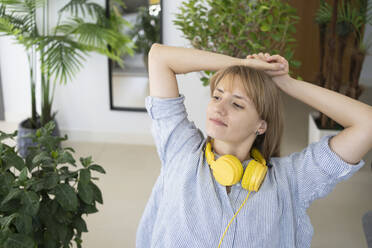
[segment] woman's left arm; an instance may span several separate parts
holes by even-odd
[[[271,56],[260,54],[258,56],[262,59],[263,55],[267,62],[279,62],[285,65],[281,71],[270,72],[273,80],[279,88],[289,95],[301,101],[323,113],[344,127],[343,130],[330,140],[330,148],[345,161],[351,164],[357,164],[372,147],[372,107],[354,99],[336,92],[310,83],[292,78],[288,74],[288,62],[282,57],[278,55]]]

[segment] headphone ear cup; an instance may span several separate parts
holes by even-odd
[[[235,156],[231,155],[226,155],[219,157],[215,162],[213,167],[213,174],[217,182],[218,182],[222,185],[226,186],[230,186],[239,182],[243,174],[243,167],[240,161]]]
[[[250,161],[244,173],[242,180],[242,187],[250,191],[258,191],[262,183],[267,171],[267,166],[264,165],[254,160]]]

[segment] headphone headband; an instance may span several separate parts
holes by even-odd
[[[215,160],[215,157],[213,152],[212,151],[212,147],[214,140],[215,139],[210,139],[210,141],[208,137],[206,147],[205,146],[205,151],[206,157],[208,164],[212,164]],[[257,148],[253,147],[251,149],[251,155],[253,158],[254,159],[260,163],[266,166],[266,161],[263,156],[259,151]]]

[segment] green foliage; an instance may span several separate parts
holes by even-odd
[[[331,19],[332,13],[332,7],[324,0],[320,0],[320,5],[318,9],[315,14],[315,19],[316,23],[320,25],[329,23]]]
[[[82,165],[79,169],[71,152],[75,152],[72,147],[60,148],[61,141],[67,140],[67,134],[64,138],[51,136],[55,125],[52,120],[33,134],[29,135],[37,145],[29,147],[30,152],[25,160],[18,156],[14,148],[7,145],[2,141],[8,138],[12,139],[17,135],[17,131],[9,135],[0,131],[0,241],[0,247],[8,248],[13,247],[31,248],[38,247],[70,247],[73,239],[79,248],[82,245],[81,234],[88,231],[86,223],[82,218],[83,214],[97,213],[96,202],[103,204],[102,193],[93,181],[98,179],[91,176],[91,171],[106,173],[100,165],[93,163],[91,156],[79,159]],[[77,169],[70,170],[71,166]]]
[[[277,0],[262,1],[238,0],[191,0],[183,2],[174,24],[183,32],[185,38],[191,41],[192,46],[198,49],[215,52],[239,58],[245,58],[249,54],[263,52],[267,52],[271,54],[280,54],[288,60],[291,67],[299,67],[301,62],[293,60],[293,49],[295,40],[292,35],[296,32],[294,24],[298,22],[299,18],[296,14],[296,9],[290,6],[287,1]],[[209,84],[209,78],[213,73],[206,74],[208,76],[201,78],[205,86]]]
[[[339,2],[337,17],[337,26],[336,30],[338,35],[342,36],[346,36],[351,33],[353,33],[358,36],[362,35],[360,32],[361,28],[366,24],[372,25],[372,4],[368,4],[368,0],[347,1],[343,0]],[[324,0],[320,0],[320,5],[315,15],[315,20],[318,25],[326,25],[330,24],[333,10],[333,7]]]

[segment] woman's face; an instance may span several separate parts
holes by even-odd
[[[260,120],[254,104],[249,98],[246,93],[243,85],[238,76],[235,77],[230,90],[229,81],[234,77],[229,76],[225,76],[217,85],[213,92],[212,97],[208,105],[207,110],[206,131],[209,136],[215,139],[222,140],[226,142],[236,143],[240,143],[246,140],[251,136],[255,136],[255,132],[258,130],[262,135],[266,129],[266,121]]]

